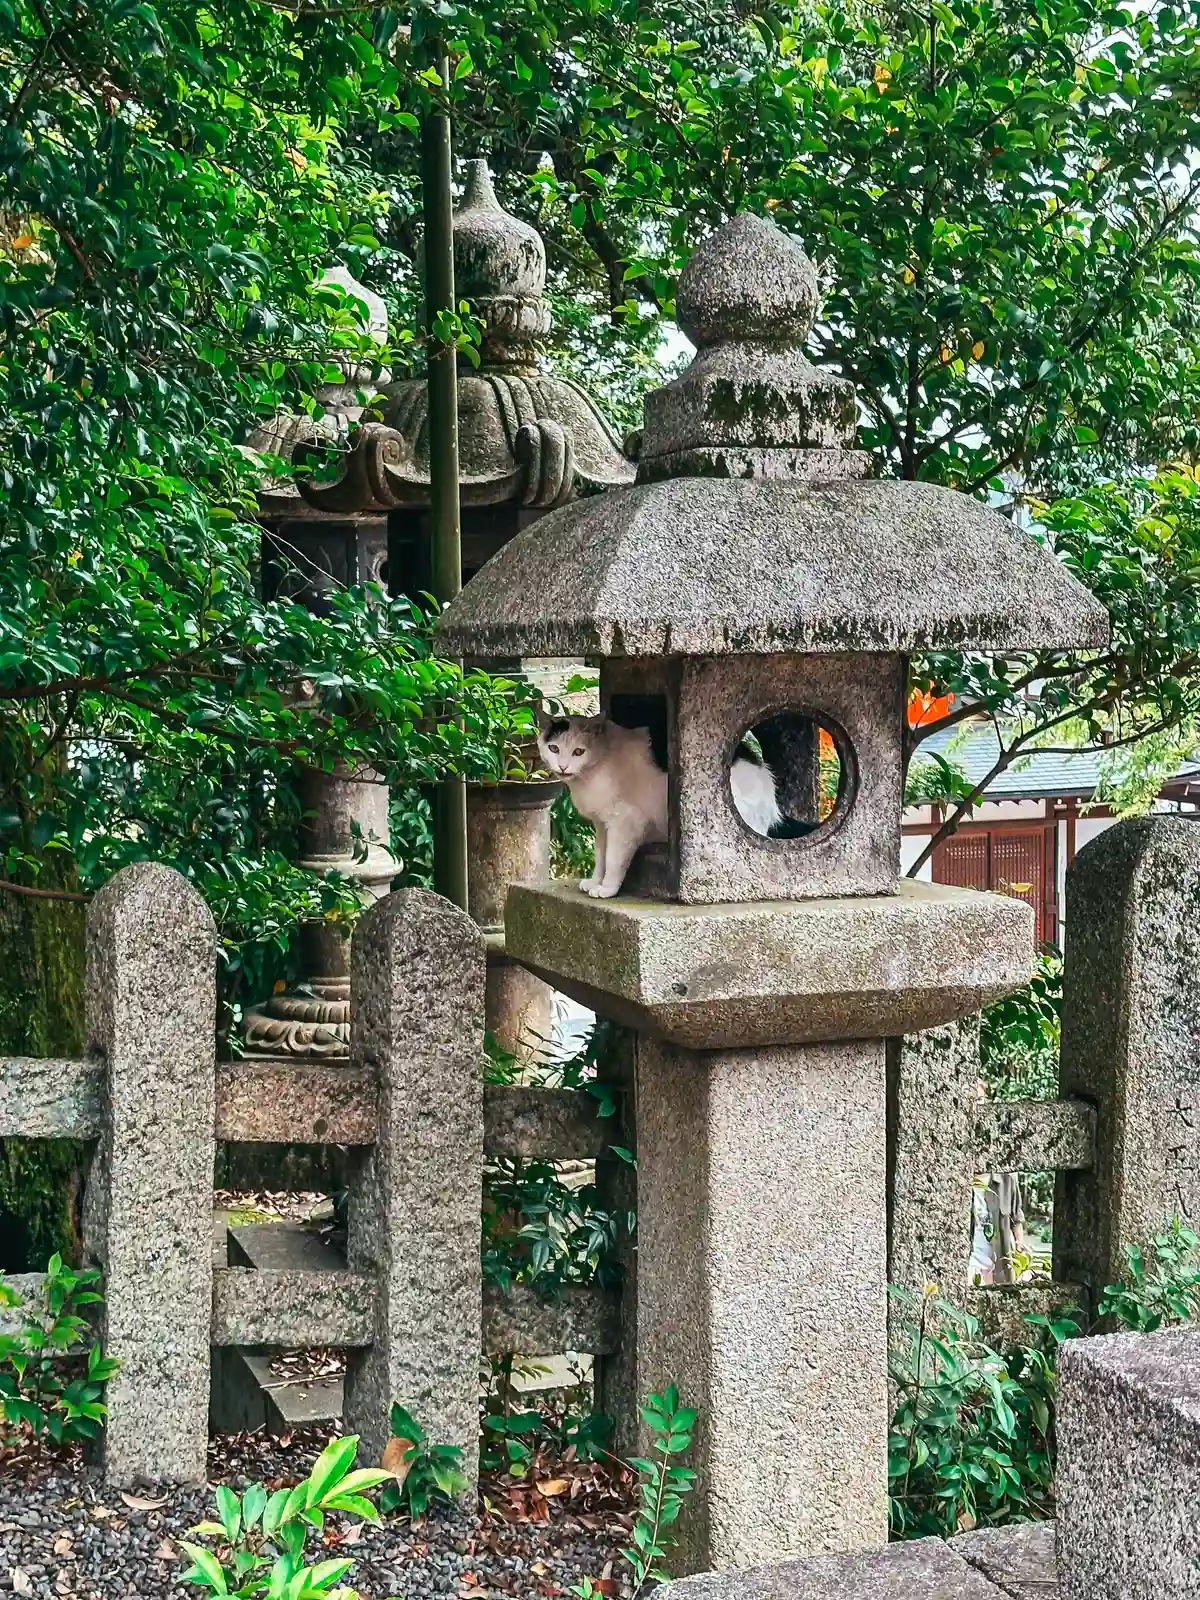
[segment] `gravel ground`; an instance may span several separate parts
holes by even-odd
[[[396,1517],[383,1528],[328,1527],[323,1557],[341,1552],[356,1559],[350,1578],[363,1600],[426,1600],[439,1595],[462,1600],[500,1600],[504,1597],[565,1596],[582,1575],[601,1580],[603,1593],[620,1595],[618,1551],[628,1538],[622,1491],[591,1469],[581,1469],[582,1479],[569,1506],[556,1495],[547,1501],[530,1484],[524,1490],[495,1485],[479,1513],[431,1515],[415,1527]],[[0,1459],[0,1593],[69,1600],[151,1600],[198,1595],[198,1589],[177,1582],[187,1560],[177,1543],[195,1523],[212,1516],[211,1490],[127,1496],[103,1485],[85,1468],[76,1451],[19,1454]],[[302,1478],[328,1435],[298,1433],[282,1440],[263,1435],[238,1435],[215,1442],[210,1455],[210,1480],[240,1489],[256,1479],[275,1487]]]

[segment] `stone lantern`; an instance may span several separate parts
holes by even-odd
[[[614,432],[589,396],[576,383],[541,368],[536,343],[551,327],[550,307],[545,298],[546,250],[537,230],[500,208],[485,160],[468,161],[464,193],[453,219],[456,294],[468,301],[485,328],[477,370],[464,361],[459,368],[460,489],[464,580],[529,522],[579,494],[632,484],[636,470]],[[308,503],[328,512],[371,509],[389,512],[388,582],[393,592],[419,593],[432,587],[427,563],[430,492],[428,390],[424,377],[390,385],[380,421],[359,427],[333,481],[300,486]]]
[[[263,526],[263,589],[266,599],[287,597],[319,615],[328,613],[330,593],[337,588],[380,581],[386,557],[386,520],[376,507],[347,500],[336,508],[313,505],[292,476],[264,478],[259,495],[259,519]],[[366,902],[386,894],[402,864],[389,853],[388,793],[373,772],[303,770],[296,775],[302,813],[300,865],[322,875],[332,872],[355,881]],[[300,975],[296,984],[248,1009],[242,1024],[242,1045],[247,1054],[348,1060],[350,1003],[349,940],[325,921],[310,921],[300,930]],[[320,417],[281,413],[250,433],[247,451],[289,461],[315,446],[347,445],[362,416],[364,396],[391,376],[363,359],[331,353],[330,360],[340,367],[340,381],[321,385],[315,393],[323,408]],[[378,346],[387,342],[388,318],[384,301],[340,265],[325,270],[320,280],[361,303],[367,335]]]
[[[465,579],[523,528],[575,496],[632,484],[636,470],[611,427],[584,390],[540,365],[536,343],[552,326],[545,294],[546,250],[536,229],[501,209],[485,160],[466,163],[466,183],[453,225],[456,294],[467,300],[485,327],[478,370],[461,361],[458,380],[462,562]],[[428,388],[424,377],[400,381],[388,387],[381,420],[357,426],[334,481],[301,484],[304,501],[327,518],[350,515],[379,521],[387,513],[387,583],[393,593],[420,594],[433,588],[428,564],[430,487]],[[469,911],[487,932],[489,953],[487,1027],[509,1050],[550,1031],[550,990],[505,956],[501,912],[508,882],[549,867],[549,810],[560,785],[513,783],[467,785]],[[518,654],[489,663],[513,675],[524,670]]]
[[[852,449],[857,408],[852,386],[808,365],[801,352],[816,311],[816,273],[797,245],[767,220],[736,216],[695,251],[678,285],[678,320],[699,351],[683,377],[647,397],[637,486],[563,507],[518,536],[472,580],[438,625],[446,649],[473,656],[580,655],[600,659],[601,694],[616,721],[661,730],[669,776],[669,843],[635,868],[617,899],[591,899],[571,883],[525,883],[509,890],[505,922],[509,954],[562,991],[636,1031],[638,1262],[625,1296],[626,1381],[643,1393],[672,1380],[698,1412],[698,1489],[680,1527],[684,1569],[735,1568],[801,1554],[883,1544],[886,1525],[886,1038],[953,1020],[1028,982],[1035,943],[1031,910],[1015,900],[899,876],[907,657],[911,651],[1096,646],[1107,637],[1106,613],[1043,547],[997,512],[941,486],[869,478],[867,455]],[[773,763],[788,837],[761,835],[745,822],[731,786],[731,763],[747,741]]]

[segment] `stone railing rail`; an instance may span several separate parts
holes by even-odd
[[[894,1042],[889,1051],[889,1085],[892,1097],[889,1280],[918,1292],[933,1282],[942,1297],[977,1315],[989,1337],[1020,1342],[1032,1338],[1026,1316],[1087,1304],[1087,1289],[1077,1282],[1027,1282],[970,1289],[966,1275],[971,1244],[973,1184],[978,1174],[1001,1172],[1078,1172],[1093,1169],[1096,1157],[1096,1107],[1082,1100],[982,1102],[978,1099],[979,1065],[978,1017]]]
[[[85,1252],[105,1274],[101,1337],[121,1368],[109,1386],[103,1467],[112,1482],[199,1481],[204,1476],[213,1347],[346,1348],[345,1422],[374,1454],[387,1442],[389,1404],[398,1398],[423,1419],[434,1438],[462,1445],[470,1468],[477,1454],[479,1354],[585,1352],[619,1364],[621,1296],[584,1285],[551,1300],[526,1287],[482,1287],[479,1245],[480,1188],[485,1156],[597,1160],[605,1182],[608,1147],[628,1135],[620,1118],[599,1118],[595,1099],[575,1091],[482,1085],[484,938],[466,915],[424,890],[390,895],[363,918],[354,946],[355,1017],[349,1066],[286,1060],[214,1061],[216,931],[199,895],[170,868],[143,863],[119,873],[94,900],[88,922],[88,1055],[84,1060],[0,1058],[0,1136],[96,1141],[85,1206]],[[222,1140],[346,1145],[356,1158],[346,1255],[302,1268],[213,1264],[212,1176],[215,1145]],[[12,1280],[27,1298],[38,1289],[38,1274]]]
[[[1191,817],[1156,815],[1119,824],[1086,845],[1067,873],[1067,936],[1064,954],[1060,1098],[1049,1102],[980,1103],[977,1018],[896,1042],[889,1052],[889,1147],[891,1163],[890,1280],[918,1291],[928,1282],[981,1317],[987,1331],[1001,1338],[1029,1339],[1026,1314],[1075,1307],[1094,1315],[1100,1291],[1124,1275],[1126,1248],[1145,1245],[1173,1218],[1200,1228],[1200,1087],[1195,1042],[1200,1030],[1200,923],[1194,913],[1200,894],[1200,825]],[[997,1171],[1055,1171],[1052,1281],[972,1290],[966,1287],[973,1176]]]

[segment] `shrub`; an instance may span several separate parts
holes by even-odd
[[[96,1271],[72,1272],[57,1254],[48,1263],[41,1309],[26,1307],[16,1289],[0,1279],[0,1309],[23,1312],[18,1331],[0,1334],[0,1399],[6,1424],[28,1430],[35,1438],[46,1434],[59,1443],[88,1439],[97,1432],[107,1411],[102,1398],[105,1384],[117,1369],[117,1362],[105,1357],[99,1344],[92,1342],[85,1355],[72,1355],[87,1339],[91,1330],[80,1308],[103,1301],[96,1287],[100,1276]]]
[[[685,1495],[693,1488],[697,1474],[678,1460],[690,1451],[697,1412],[680,1406],[677,1388],[673,1383],[661,1394],[650,1393],[640,1413],[653,1438],[651,1458],[631,1458],[630,1464],[639,1474],[639,1504],[633,1518],[630,1546],[622,1552],[632,1571],[632,1600],[637,1600],[647,1589],[669,1580],[663,1565],[675,1538],[667,1531],[677,1521]],[[603,1591],[593,1580],[586,1578],[570,1591],[581,1600],[600,1600]]]
[[[430,1443],[424,1429],[403,1406],[395,1402],[391,1409],[392,1438],[385,1451],[384,1464],[389,1480],[380,1497],[380,1509],[386,1512],[404,1511],[415,1521],[424,1516],[432,1503],[448,1504],[468,1491],[469,1482],[462,1470],[462,1450],[460,1446]]]
[[[889,1438],[890,1519],[893,1538],[945,1536],[979,1525],[995,1526],[1053,1516],[1054,1426],[1058,1350],[1063,1341],[1085,1331],[1083,1313],[1026,1317],[1038,1336],[1033,1346],[998,1350],[982,1339],[977,1320],[929,1293],[921,1299],[897,1289],[890,1291],[903,1312],[889,1367],[897,1398]],[[1126,1270],[1120,1282],[1106,1287],[1099,1298],[1095,1328],[1114,1325],[1142,1333],[1195,1320],[1200,1312],[1200,1236],[1176,1218],[1145,1245],[1125,1247]]]
[[[291,1489],[283,1488],[270,1495],[262,1484],[251,1485],[240,1497],[226,1486],[215,1491],[218,1521],[202,1523],[192,1532],[218,1541],[218,1554],[193,1542],[182,1543],[193,1564],[180,1577],[211,1594],[233,1596],[240,1600],[356,1600],[356,1591],[336,1586],[354,1565],[350,1559],[330,1559],[311,1564],[304,1557],[309,1531],[322,1532],[327,1514],[334,1510],[375,1523],[379,1515],[366,1493],[386,1481],[391,1474],[381,1469],[352,1469],[359,1440],[351,1436],[333,1440],[323,1451],[306,1479]]]

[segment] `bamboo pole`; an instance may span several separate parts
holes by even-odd
[[[430,436],[430,569],[434,596],[445,605],[462,590],[456,348],[437,343],[430,337],[427,371]],[[424,115],[421,133],[426,332],[431,336],[439,312],[457,310],[454,277],[451,125],[448,112],[437,106]],[[434,874],[437,891],[466,910],[467,894],[466,787],[463,778],[448,778],[438,785],[434,798]],[[434,60],[447,92],[449,85],[449,62],[440,45],[434,50]]]

